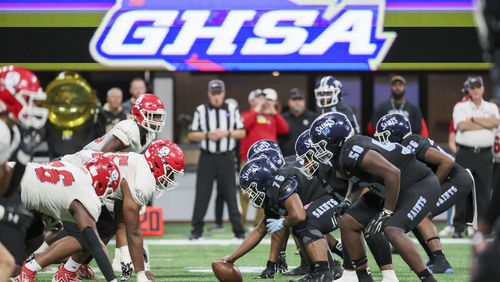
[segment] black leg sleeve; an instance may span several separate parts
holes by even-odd
[[[379,233],[374,236],[370,235],[367,239],[365,236],[365,240],[376,261],[376,262],[379,267],[385,265],[392,264],[392,259],[390,245],[383,233]]]
[[[97,264],[108,282],[116,279],[112,266],[107,256],[99,242],[97,235],[92,228],[88,226],[82,232],[85,239],[89,247],[90,251],[95,259]]]
[[[19,187],[20,183],[25,171],[26,165],[19,162],[16,162],[15,166],[14,164],[13,172],[12,176],[10,180],[9,186],[4,196],[4,197],[8,197]]]
[[[413,233],[419,242],[422,247],[423,247],[425,251],[428,256],[429,260],[430,259],[433,257],[432,252],[429,248],[426,241],[423,237],[419,230],[416,228],[412,230]]]

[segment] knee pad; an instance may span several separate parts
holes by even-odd
[[[311,243],[324,237],[322,233],[317,229],[313,227],[308,225],[307,222],[297,225],[293,230],[293,234],[302,241],[305,246],[306,246]]]

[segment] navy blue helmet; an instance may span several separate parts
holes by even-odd
[[[284,166],[285,162],[284,158],[280,152],[274,149],[268,148],[270,149],[265,149],[258,152],[254,154],[253,155],[250,159],[250,160],[255,159],[261,157],[265,157],[269,159],[275,166],[275,167],[280,168]]]
[[[267,139],[263,139],[256,142],[250,147],[247,153],[247,159],[252,159],[254,155],[254,154],[258,153],[263,150],[268,149],[274,149],[282,154],[281,153],[279,146],[275,141]]]
[[[346,115],[338,112],[328,112],[315,119],[312,124],[310,130],[310,134],[312,145],[315,150],[315,158],[322,163],[332,165],[331,159],[339,154],[341,148],[345,141],[354,135],[354,130]]]
[[[400,114],[387,114],[378,120],[376,127],[376,131],[374,135],[381,143],[393,142],[394,143],[401,143],[401,141],[412,133],[410,121],[404,116]]]
[[[239,174],[239,180],[241,188],[245,194],[249,197],[249,201],[254,207],[259,208],[263,205],[266,195],[266,188],[270,180],[274,177],[274,173],[277,169],[270,160],[264,157],[256,158],[247,162],[242,168]]]
[[[330,107],[336,105],[340,101],[343,87],[341,82],[332,76],[326,76],[321,79],[319,86],[314,90],[317,106],[321,108]]]
[[[309,129],[308,129],[301,133],[298,137],[295,144],[295,148],[297,160],[301,165],[300,170],[303,174],[309,178],[312,178],[318,169],[319,167],[319,162],[314,159],[315,150],[314,149],[310,138]]]

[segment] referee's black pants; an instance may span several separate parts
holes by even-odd
[[[470,170],[474,178],[476,195],[478,216],[480,217],[485,215],[490,202],[491,190],[491,182],[493,167],[491,148],[481,148],[480,150],[469,147],[458,146],[458,151],[456,157],[456,163]],[[456,233],[461,233],[465,230],[466,222],[472,222],[473,216],[473,211],[472,192],[463,200],[458,202],[455,207],[455,215],[453,221]]]
[[[237,204],[236,193],[235,163],[235,158],[234,151],[221,154],[215,154],[202,151],[199,159],[196,183],[196,193],[192,223],[193,229],[190,234],[194,235],[201,236],[203,232],[204,220],[212,193],[214,180],[217,180],[217,188],[219,193],[222,193],[224,200],[228,207],[228,212],[232,227],[233,233],[238,237],[244,235],[244,229],[241,223],[241,219]]]

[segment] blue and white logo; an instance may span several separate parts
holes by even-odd
[[[226,71],[273,70],[375,70],[382,61],[396,37],[395,32],[383,32],[385,0],[280,0],[258,1],[215,0],[179,1],[150,0],[118,0],[114,7],[108,12],[91,40],[90,51],[94,59],[100,63],[110,66],[139,67],[164,67],[169,70],[190,71]]]

